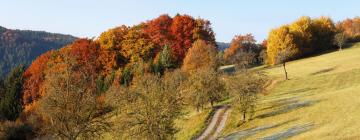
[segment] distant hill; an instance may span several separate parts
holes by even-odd
[[[218,42],[217,43],[219,52],[220,51],[224,51],[225,49],[230,47],[230,43]]]
[[[45,32],[41,31],[19,30],[6,29],[6,28],[0,26],[0,76],[5,74],[9,72],[13,68],[20,64],[27,66],[38,56],[50,50],[59,48],[74,41],[77,38],[69,35],[58,34]]]

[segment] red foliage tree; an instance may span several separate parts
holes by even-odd
[[[143,29],[143,31],[151,40],[157,47],[162,47],[166,45],[169,46],[171,46],[173,41],[172,40],[173,38],[171,34],[171,29],[172,21],[173,19],[169,16],[165,14],[166,15],[161,15],[157,18],[149,21],[145,23],[145,25]]]
[[[172,35],[174,36],[174,42],[172,46],[171,46],[175,60],[180,64],[183,59],[187,51],[192,45],[193,41],[194,43],[193,35],[193,31],[195,27],[196,24],[194,19],[190,16],[186,15],[178,15],[174,17],[173,22],[171,28]]]

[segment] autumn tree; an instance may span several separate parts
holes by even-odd
[[[201,40],[197,40],[189,50],[185,58],[181,69],[184,71],[190,72],[195,71],[199,69],[205,69],[209,68],[212,69],[216,69],[217,62],[216,61],[216,54],[217,56],[216,48],[213,46],[208,44],[207,45],[205,41]]]
[[[196,40],[204,40],[207,44],[211,45],[216,46],[216,42],[215,35],[214,31],[212,30],[211,23],[210,21],[200,18],[196,18],[198,19],[195,19],[195,24],[196,22],[195,28],[193,30],[193,39]]]
[[[294,22],[288,25],[285,25],[271,31],[268,38],[267,51],[267,57],[268,55],[267,63],[271,65],[275,65],[277,60],[276,56],[279,52],[275,51],[282,48],[286,48],[284,46],[290,47],[293,52],[289,58],[294,59],[311,55],[324,51],[328,50],[333,49],[332,41],[336,32],[335,26],[333,22],[330,18],[326,17],[321,17],[313,19],[305,16],[300,18]]]
[[[226,95],[224,91],[225,91],[225,88],[217,73],[212,69],[201,69],[191,74],[187,81],[187,85],[185,91],[187,102],[192,106],[199,112],[205,105],[209,103],[213,106],[215,102],[219,101],[221,99]]]
[[[125,58],[124,54],[121,53],[123,49],[122,46],[122,42],[125,40],[130,28],[124,25],[114,28],[102,33],[97,41],[98,41],[101,49],[99,56],[98,61],[102,66],[102,69],[104,69],[104,73],[105,75],[110,73],[111,71],[112,70],[117,68],[120,66],[124,66],[127,62],[129,58]]]
[[[194,42],[193,35],[193,31],[195,27],[196,24],[194,19],[190,16],[186,15],[177,15],[173,18],[173,22],[171,26],[171,32],[174,38],[174,42],[172,46],[171,47],[173,51],[173,56],[174,54],[177,63],[181,63],[186,54],[187,50],[191,47],[193,42]]]
[[[352,42],[356,42],[360,40],[360,17],[355,17],[351,19],[345,19],[345,20],[340,22],[336,24],[336,28],[340,31],[344,32],[344,33],[348,38],[348,40]]]
[[[233,102],[232,103],[234,108],[242,114],[243,118],[242,119],[244,123],[248,120],[246,119],[251,119],[255,112],[255,110],[258,98],[258,94],[263,91],[265,82],[266,82],[266,77],[263,76],[265,75],[260,74],[248,73],[244,73],[239,75],[234,76],[230,76],[226,78],[226,87],[230,94],[233,98]]]
[[[42,86],[44,81],[44,78],[47,73],[45,72],[49,66],[49,61],[62,61],[58,56],[58,54],[64,55],[76,59],[82,67],[86,67],[92,74],[96,74],[98,70],[95,70],[95,67],[100,67],[99,63],[97,62],[97,58],[99,54],[99,45],[94,42],[90,40],[86,39],[80,39],[67,46],[57,51],[50,51],[38,57],[32,64],[24,73],[24,83],[23,102],[26,106],[39,98],[44,94]]]
[[[271,65],[277,64],[279,62],[278,55],[280,51],[285,50],[288,48],[292,50],[296,53],[299,50],[294,42],[294,37],[292,33],[290,31],[288,26],[282,26],[281,28],[275,29],[271,31],[268,38],[267,57],[267,62]],[[290,56],[285,58],[290,59],[295,57],[297,56]]]
[[[125,39],[125,35],[128,33],[129,27],[128,27],[124,25],[118,27],[111,29],[110,29],[107,31],[102,33],[99,38],[98,40],[100,44],[103,49],[117,50],[121,49],[121,42]]]
[[[44,81],[44,76],[45,78],[44,72],[47,67],[47,63],[54,52],[55,51],[50,51],[48,52],[43,54],[36,59],[29,67],[24,73],[23,76],[24,81],[23,84],[22,103],[27,107],[34,101],[38,100],[44,93],[42,86]]]
[[[299,52],[298,51],[299,55],[308,54],[312,52],[314,48],[313,47],[311,44],[313,35],[312,32],[312,26],[311,22],[312,22],[311,18],[306,16],[302,16],[304,17],[301,17],[297,20],[288,26],[289,31],[292,36],[293,36],[293,40],[292,40],[295,45],[300,51]]]
[[[160,140],[173,139],[177,129],[175,127],[174,122],[176,118],[178,118],[181,113],[182,103],[179,86],[181,82],[177,81],[178,78],[168,77],[171,79],[164,79],[157,76],[147,74],[142,77],[137,77],[140,79],[136,79],[131,87],[118,90],[114,91],[120,95],[116,97],[119,99],[120,110],[118,114],[121,119],[118,123],[118,129],[119,133],[123,133],[122,137],[139,138],[139,139],[143,138],[153,140]]]
[[[158,49],[160,49],[160,47],[167,46],[172,46],[173,42],[173,37],[171,33],[171,28],[173,20],[169,15],[165,14],[164,15],[160,15],[159,17],[149,21],[145,23],[145,25],[143,29],[143,31],[151,40],[155,45],[159,47]]]
[[[108,76],[109,75],[115,70],[120,67],[125,65],[125,61],[117,52],[109,50],[99,50],[97,60],[96,59],[97,65],[98,65],[101,72],[100,75],[104,77]]]
[[[73,140],[81,138],[90,138],[94,136],[99,136],[103,132],[109,130],[111,124],[108,121],[105,117],[104,112],[101,112],[100,106],[97,101],[96,90],[95,77],[84,68],[78,67],[79,62],[75,59],[64,56],[58,56],[62,57],[62,61],[55,62],[48,70],[45,80],[46,94],[40,101],[40,107],[39,114],[43,115],[46,121],[43,129],[48,133],[62,139],[66,139]]]
[[[334,42],[333,43],[338,46],[340,51],[342,50],[342,48],[345,44],[347,40],[347,39],[344,33],[339,33],[337,34],[336,34],[334,38]]]
[[[155,54],[154,53],[155,45],[148,39],[144,37],[146,35],[142,33],[141,29],[142,29],[144,25],[140,24],[130,28],[128,32],[124,37],[125,38],[122,42],[121,45],[122,47],[120,51],[120,54],[125,58],[131,62],[135,62],[139,60],[139,59],[146,60],[150,58],[154,57]]]
[[[259,59],[262,48],[260,45],[256,44],[256,41],[252,35],[253,34],[247,34],[245,35],[236,35],[232,40],[229,48],[226,49],[224,53],[224,57],[225,61],[229,64],[236,64],[238,68],[242,69],[247,67],[248,65],[258,63],[260,59]]]
[[[316,53],[324,51],[333,49],[333,40],[335,35],[337,31],[334,23],[331,18],[322,16],[323,17],[316,18],[312,20],[312,47],[313,47],[315,51],[314,52]]]
[[[13,120],[17,119],[23,108],[22,109],[21,101],[21,97],[23,78],[22,76],[24,71],[24,67],[25,66],[21,65],[16,68],[12,70],[10,74],[5,78],[3,93],[1,93],[3,97],[1,98],[0,103],[0,117],[2,116],[9,120]]]
[[[231,42],[230,47],[225,50],[224,57],[226,59],[231,59],[231,57],[235,55],[238,51],[249,51],[251,48],[252,47],[256,46],[256,41],[253,36],[252,34],[247,34],[245,35],[237,35],[233,38]]]

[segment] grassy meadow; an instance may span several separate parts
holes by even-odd
[[[261,70],[270,76],[277,83],[269,91],[260,96],[259,103],[253,120],[243,124],[238,123],[241,119],[241,115],[236,111],[232,111],[225,128],[222,133],[225,139],[282,139],[286,138],[295,139],[353,139],[360,138],[360,134],[357,133],[359,129],[360,123],[358,116],[360,116],[360,101],[359,97],[360,85],[360,42],[344,50],[298,60],[287,63],[287,68],[290,80],[284,80],[283,67],[265,68],[256,68],[256,70]]]

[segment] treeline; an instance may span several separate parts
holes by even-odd
[[[109,89],[122,88],[115,91],[116,95],[124,93],[128,98],[124,99],[121,95],[121,102],[127,103],[120,107],[121,111],[129,111],[121,108],[135,109],[134,113],[141,113],[142,109],[151,115],[160,115],[155,111],[168,111],[155,118],[157,120],[146,120],[133,128],[139,135],[151,139],[167,139],[173,136],[175,129],[171,132],[174,119],[179,117],[175,114],[182,111],[177,105],[183,105],[184,101],[183,96],[177,96],[184,91],[180,92],[179,84],[183,82],[173,78],[169,78],[176,83],[163,82],[169,74],[182,68],[182,73],[190,73],[201,67],[205,67],[210,71],[216,71],[217,63],[217,49],[214,34],[208,21],[200,18],[195,19],[187,15],[177,15],[173,17],[162,15],[157,18],[131,27],[121,26],[111,29],[103,33],[96,40],[80,39],[60,49],[47,52],[38,57],[22,75],[20,90],[13,99],[20,102],[20,108],[14,111],[15,115],[7,115],[7,111],[2,113],[3,118],[7,120],[21,120],[22,125],[4,124],[4,135],[9,131],[16,131],[25,126],[32,126],[31,132],[16,136],[30,137],[24,134],[36,134],[36,137],[43,137],[48,135],[64,139],[87,138],[109,130],[111,120],[105,117],[114,113],[118,108],[108,105],[109,101],[105,101],[108,95]],[[211,99],[200,99],[194,106],[199,110]],[[204,54],[198,59],[194,59],[199,51]],[[211,98],[212,104],[221,97]],[[200,98],[208,98],[203,94],[198,94]],[[133,122],[121,122],[130,126]],[[151,127],[163,127],[159,131]],[[116,118],[132,118],[130,117],[122,116]],[[7,92],[3,92],[4,98],[7,96]],[[152,78],[144,78],[147,74]],[[144,116],[144,120],[150,116]],[[121,115],[130,115],[126,113]]]
[[[224,61],[217,48],[214,35],[209,21],[200,18],[195,19],[187,15],[177,15],[173,17],[163,15],[155,19],[131,27],[121,26],[104,32],[96,40],[82,39],[77,40],[65,47],[44,53],[35,60],[27,70],[14,70],[8,79],[12,77],[18,78],[19,83],[9,83],[6,79],[2,88],[0,104],[4,104],[5,108],[0,108],[3,121],[0,134],[4,139],[19,138],[17,139],[44,138],[77,139],[82,138],[89,139],[107,132],[121,139],[145,138],[150,139],[173,139],[178,129],[175,125],[175,120],[184,115],[184,108],[192,108],[196,111],[200,111],[204,108],[214,106],[218,102],[231,97],[236,98],[233,103],[244,113],[244,121],[248,120],[252,113],[258,92],[263,88],[265,76],[257,74],[248,74],[238,77],[222,76],[217,68]],[[248,77],[244,82],[244,76]],[[244,102],[247,104],[238,104]]]
[[[13,30],[4,28],[0,26],[0,76],[3,76],[10,72],[11,69],[16,67],[21,64],[25,66],[29,66],[35,58],[47,51],[59,48],[74,41],[76,38],[72,36],[68,35],[57,34],[38,31],[18,30]]]
[[[301,58],[308,56],[317,54],[328,51],[334,50],[338,48],[341,50],[342,46],[347,42],[354,42],[359,41],[360,27],[360,21],[358,17],[351,19],[347,19],[336,24],[328,17],[321,17],[313,19],[305,16],[300,18],[294,22],[288,25],[284,25],[278,28],[271,30],[268,37],[267,41],[266,52],[267,52],[266,63],[272,65],[276,64],[281,63],[281,60],[286,61]],[[283,59],[277,56],[284,56],[283,53],[287,57]]]

